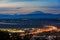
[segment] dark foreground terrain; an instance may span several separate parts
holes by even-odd
[[[54,33],[49,32],[45,32],[37,34],[32,34],[20,35],[22,33],[11,33],[4,31],[0,31],[0,40],[60,40],[60,32],[52,32]]]

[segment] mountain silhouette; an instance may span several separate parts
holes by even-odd
[[[40,11],[35,11],[33,12],[32,12],[28,15],[35,14],[44,14],[44,12]]]
[[[0,14],[0,28],[31,28],[36,27],[34,28],[38,27],[36,28],[40,27],[43,27],[45,25],[54,25],[58,27],[60,27],[60,19],[56,19],[56,18],[60,18],[60,14],[54,14],[50,13],[49,15],[49,13],[45,13],[41,11],[35,11],[33,12],[32,12],[28,14],[23,15],[19,14],[20,15],[16,14],[12,15],[6,14]],[[12,23],[16,23],[17,24],[15,24]],[[13,25],[12,25],[10,24],[14,24]],[[22,19],[21,20],[21,18],[22,18]],[[28,19],[25,19],[26,18]],[[30,19],[29,20],[29,18],[30,18]],[[1,25],[1,23],[2,23],[2,24]]]
[[[60,18],[60,14],[57,14],[45,13],[41,11],[35,11],[28,14],[22,15],[21,14],[17,15],[18,14],[12,15],[4,14],[0,14],[0,18]]]

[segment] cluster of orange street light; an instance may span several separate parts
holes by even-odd
[[[55,30],[53,31],[60,31],[60,29],[56,28],[58,27],[52,26],[45,26],[44,28],[40,28],[35,31],[30,32],[27,34],[38,34],[43,32],[47,32]],[[21,34],[20,35],[20,36],[24,36],[27,35],[23,33]]]

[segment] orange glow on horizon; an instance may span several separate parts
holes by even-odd
[[[37,29],[36,31],[28,33],[31,34],[38,34],[44,32],[53,31],[53,30],[57,31],[59,29],[57,27],[53,26],[45,26],[49,28]]]

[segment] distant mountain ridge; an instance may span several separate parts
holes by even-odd
[[[32,12],[28,14],[23,15],[19,14],[20,15],[16,14],[12,15],[4,14],[0,14],[0,18],[60,18],[60,14],[55,14],[45,13],[41,11],[36,11]]]

